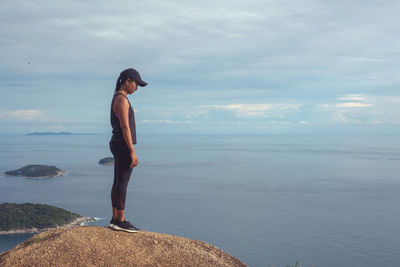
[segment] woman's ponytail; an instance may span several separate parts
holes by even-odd
[[[121,85],[121,76],[119,76],[116,83],[115,92],[116,92],[120,89]]]

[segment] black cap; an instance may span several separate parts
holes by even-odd
[[[125,70],[120,73],[120,78],[131,78],[129,79],[138,83],[138,85],[143,87],[147,85],[147,82],[143,81],[140,76],[140,75],[135,69],[131,68]]]

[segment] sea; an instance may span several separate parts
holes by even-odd
[[[279,266],[294,265],[299,260],[303,266],[400,266],[400,140],[397,135],[336,134],[160,134],[138,134],[138,143],[135,147],[140,164],[134,169],[129,183],[126,204],[126,219],[139,228],[144,230],[181,236],[210,243],[231,254],[250,266]],[[89,225],[107,226],[112,214],[110,193],[113,181],[113,166],[98,165],[99,159],[112,156],[109,147],[110,134],[74,135],[48,135],[0,134],[0,173],[17,169],[29,164],[43,164],[69,171],[61,177],[39,179],[7,176],[0,176],[0,202],[30,203],[41,203],[57,206],[82,215],[98,218]],[[0,252],[7,251],[34,234],[18,234],[14,235],[0,235]]]

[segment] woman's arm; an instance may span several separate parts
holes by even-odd
[[[116,103],[116,114],[120,122],[120,125],[124,140],[128,147],[129,148],[132,161],[130,166],[131,168],[135,167],[138,163],[138,159],[136,155],[132,140],[131,131],[129,125],[129,104],[128,100],[124,97],[120,96],[122,97],[117,96],[117,98],[114,103]]]

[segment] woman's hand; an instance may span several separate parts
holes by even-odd
[[[133,150],[132,152],[131,150],[130,155],[132,161],[130,165],[130,168],[132,168],[136,167],[138,163],[138,159],[135,152]]]

